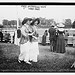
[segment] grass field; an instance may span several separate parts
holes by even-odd
[[[13,45],[15,44],[11,44],[7,43],[9,44],[1,43],[0,44],[0,72],[75,72],[75,69],[74,68],[70,68],[70,67],[73,63],[75,60],[75,56],[71,54],[67,53],[64,54],[56,53],[50,51],[50,47],[48,46],[43,46],[39,44],[39,51],[40,53],[38,57],[38,62],[36,63],[32,63],[32,65],[29,65],[23,62],[22,63],[18,63],[17,58],[18,60],[19,50],[19,46]],[[69,52],[73,50],[74,52],[74,48],[68,47],[67,46],[66,51]]]

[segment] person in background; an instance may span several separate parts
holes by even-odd
[[[65,26],[61,23],[58,25],[58,34],[56,47],[56,52],[59,53],[65,53],[65,43],[64,34],[65,32],[63,27]]]
[[[42,37],[42,45],[46,45],[46,38],[48,34],[47,30],[45,30],[44,35]]]
[[[17,42],[18,40],[18,45],[20,45],[20,44],[21,32],[20,27],[18,27],[17,32],[17,39],[18,37]]]
[[[3,42],[3,34],[1,29],[0,32],[0,42]]]
[[[75,19],[72,25],[72,28],[75,28]]]
[[[20,42],[21,34],[21,29],[20,31],[21,26],[20,28],[19,26],[17,30],[15,30],[13,38],[14,42],[12,42],[16,45],[20,46]]]
[[[9,32],[8,34],[6,30],[5,33],[5,42],[8,43],[10,39],[9,40],[10,35]]]
[[[54,27],[56,31],[55,39],[56,37],[55,42],[55,53],[56,51],[56,46],[57,42],[58,32],[58,27],[56,26]]]
[[[55,50],[56,52],[56,45],[55,47],[56,39],[56,31],[53,24],[52,26],[51,24],[51,28],[50,26],[48,33],[49,31],[49,35],[50,45],[50,50],[54,52]]]

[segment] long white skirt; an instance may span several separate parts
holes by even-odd
[[[29,61],[29,42],[28,42],[24,44],[21,44],[20,47],[20,51],[19,60],[24,61],[22,60],[27,61]]]
[[[30,47],[29,51],[30,55],[29,53],[30,61],[37,62],[37,58],[39,54],[39,51],[38,42],[32,42],[31,44],[30,42]]]

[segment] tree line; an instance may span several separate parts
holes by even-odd
[[[39,23],[38,27],[48,27],[53,24],[55,25],[59,24],[53,19],[48,19],[40,17],[39,16],[40,21],[40,25]],[[9,28],[10,27],[17,27],[17,20],[10,20],[10,21],[6,19],[3,19],[2,24],[3,25],[0,24],[1,27],[2,25],[4,28],[7,27]],[[71,19],[64,19],[63,25],[64,23],[65,27],[69,27],[69,28],[73,25]],[[21,25],[22,21],[19,17],[18,21],[20,26],[22,25],[22,23]],[[32,18],[35,19],[35,17]]]

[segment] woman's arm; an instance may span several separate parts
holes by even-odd
[[[28,33],[28,35],[32,35],[36,32],[31,32],[33,33]]]
[[[36,26],[34,26],[34,32],[32,36],[36,39],[38,39],[39,34],[38,34]]]
[[[23,26],[22,25],[21,31],[22,35],[27,36],[29,35],[24,31],[27,29]]]

